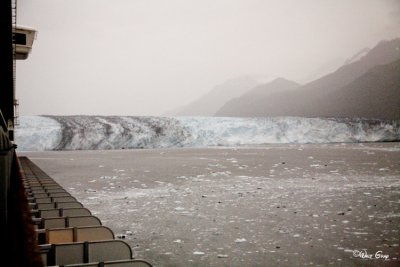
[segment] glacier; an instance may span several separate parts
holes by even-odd
[[[122,116],[80,116],[20,116],[20,123],[15,132],[15,138],[19,150],[26,151],[65,150],[89,150],[155,148],[233,146],[247,146],[283,143],[326,143],[385,142],[400,141],[400,120],[385,121],[381,120],[358,119],[280,117],[260,118],[202,117],[144,117]]]

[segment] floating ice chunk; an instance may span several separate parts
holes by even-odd
[[[194,250],[193,255],[203,255],[206,253],[199,251],[195,251]]]
[[[323,165],[317,164],[310,164],[310,167],[319,167]]]
[[[172,241],[175,243],[182,243],[183,241],[179,239]]]
[[[93,189],[92,189],[86,189],[85,192],[88,193],[93,193],[97,191]]]
[[[218,254],[217,257],[220,258],[228,258],[228,255],[224,254]]]
[[[400,217],[400,213],[394,214],[396,213],[391,213],[393,214],[389,214],[385,216],[383,217],[385,218],[393,218]]]
[[[117,176],[101,176],[100,179],[116,179],[119,177]]]
[[[235,241],[235,243],[240,243],[248,241],[244,238],[237,238]]]
[[[186,209],[182,207],[177,207],[173,210],[180,211],[182,211]]]

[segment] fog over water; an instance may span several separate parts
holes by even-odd
[[[118,115],[159,115],[195,100],[228,79],[245,75],[267,82],[277,77],[283,77],[301,83],[308,82],[338,68],[349,58],[365,47],[372,47],[382,40],[400,37],[400,2],[395,0],[345,0],[329,1],[309,0],[301,1],[213,0],[193,1],[118,0],[114,1],[96,0],[73,1],[67,0],[44,0],[18,1],[18,24],[30,26],[39,31],[29,60],[17,62],[17,97],[20,101],[20,115],[52,114],[57,115],[79,114]]]

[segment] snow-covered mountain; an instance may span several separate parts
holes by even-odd
[[[347,65],[358,61],[363,57],[367,55],[370,51],[372,49],[368,48],[364,48],[351,57],[344,62],[344,65]]]

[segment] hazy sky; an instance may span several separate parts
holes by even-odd
[[[31,54],[27,60],[17,62],[17,97],[20,101],[20,115],[56,114],[63,115],[75,114],[104,115],[159,115],[169,110],[186,104],[211,90],[216,85],[228,79],[244,75],[254,75],[270,77],[283,77],[304,83],[338,67],[347,59],[365,47],[374,47],[380,40],[400,37],[400,0],[18,0],[18,24],[33,27],[39,31]]]

